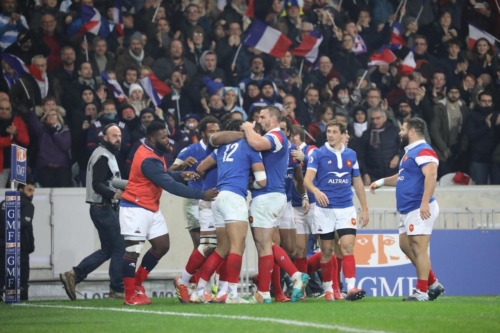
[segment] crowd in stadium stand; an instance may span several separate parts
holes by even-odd
[[[85,171],[90,154],[99,144],[103,128],[110,123],[118,123],[122,131],[122,146],[118,159],[123,179],[127,177],[134,154],[144,138],[146,126],[154,120],[165,122],[170,131],[172,152],[166,156],[169,166],[182,148],[201,139],[197,131],[198,122],[209,114],[221,119],[256,120],[261,109],[267,105],[275,105],[296,124],[307,130],[307,143],[319,146],[325,143],[325,123],[334,118],[348,123],[349,146],[356,151],[365,184],[395,174],[404,151],[400,146],[399,129],[406,118],[421,117],[427,124],[426,137],[440,158],[439,176],[454,173],[454,182],[468,184],[470,175],[476,184],[500,184],[500,9],[499,0],[250,0],[178,0],[30,0],[26,1],[0,0],[0,46],[3,50],[0,83],[0,187],[8,186],[12,143],[28,148],[29,167],[40,187],[85,186]],[[267,25],[266,31],[278,36],[277,47],[288,40],[292,43],[282,57],[276,58],[269,51],[277,40],[267,39],[254,46],[247,36],[256,22]],[[156,83],[156,96],[140,81],[144,77],[167,85],[162,94]],[[308,48],[312,55],[297,56],[297,50]],[[318,40],[317,48],[311,45],[310,40]],[[115,79],[120,89],[112,86]]]

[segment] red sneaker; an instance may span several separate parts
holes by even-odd
[[[225,303],[225,302],[227,298],[227,293],[226,293],[219,297],[215,297],[213,300],[213,303]]]
[[[148,305],[152,303],[151,301],[146,294],[145,289],[143,286],[136,286],[135,288],[137,297],[141,299],[143,303],[139,305]]]
[[[325,296],[324,296],[326,301],[335,301],[334,292],[329,292],[328,290],[325,294]]]
[[[212,301],[212,298],[210,293],[205,292],[204,294],[205,300],[209,303],[213,302]]]
[[[283,294],[279,294],[281,295],[275,295],[275,302],[289,302],[290,300],[291,299],[287,297]]]
[[[189,298],[189,291],[187,286],[179,283],[179,277],[177,277],[176,279],[175,277],[174,285],[176,289],[177,296],[180,302],[183,303],[190,303]]]
[[[340,291],[341,290],[336,289],[338,290],[334,290],[334,296],[335,300],[344,300],[344,297]]]
[[[148,297],[144,298],[139,295],[140,294],[134,293],[136,294],[129,295],[125,295],[124,304],[125,305],[135,306],[136,305],[149,305],[152,303],[151,302]]]

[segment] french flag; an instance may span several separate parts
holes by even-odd
[[[354,45],[352,51],[357,55],[367,52],[367,48],[365,43],[364,41],[360,35],[357,35],[355,39],[354,40]]]
[[[402,46],[406,46],[407,45],[404,39],[403,38],[402,27],[400,22],[394,22],[393,25],[393,29],[391,33],[391,37],[390,44],[391,49],[401,49]]]
[[[414,59],[414,55],[413,51],[409,51],[409,52],[401,64],[399,70],[400,74],[404,74],[411,75],[415,69],[416,67],[416,63]]]
[[[477,40],[481,38],[484,38],[489,41],[489,42],[493,47],[495,44],[495,37],[488,33],[474,26],[469,24],[469,32],[468,45],[469,49],[473,49],[475,45]]]
[[[224,10],[224,9],[227,4],[227,0],[217,0],[217,7],[219,12],[225,11]]]
[[[102,81],[103,80],[110,87],[118,101],[123,102],[126,98],[126,96],[122,88],[116,80],[110,78],[104,70],[101,74]]]
[[[248,29],[243,42],[244,45],[255,48],[276,58],[281,58],[285,55],[292,43],[288,38],[279,31],[270,27],[264,23],[254,18],[253,24]]]
[[[384,65],[388,65],[397,60],[397,58],[391,50],[384,45],[385,46],[382,46],[378,53],[375,54],[370,57],[370,61],[371,60],[368,64],[369,66]]]
[[[319,47],[324,38],[320,34],[312,31],[309,35],[304,35],[301,42],[299,46],[298,46],[290,52],[296,56],[304,58],[311,63],[315,62],[318,56],[319,52]]]
[[[167,95],[171,93],[171,89],[168,85],[161,81],[151,72],[149,75],[141,79],[140,80],[142,86],[147,94],[151,99],[153,103],[157,108],[161,103],[162,99]]]
[[[115,0],[115,4],[113,8],[113,20],[115,28],[119,36],[124,36],[124,31],[122,11],[122,0]]]
[[[98,35],[101,25],[101,16],[99,12],[95,8],[85,5],[81,5],[81,17],[83,22],[83,26],[81,28],[79,32],[80,36],[88,32],[93,34]]]
[[[41,82],[45,82],[38,67],[34,65],[27,65],[19,58],[11,54],[6,53],[2,53],[1,56],[20,78],[21,74],[27,73],[31,74],[36,80]]]

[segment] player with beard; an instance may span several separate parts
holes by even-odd
[[[98,232],[101,245],[101,249],[88,256],[78,265],[71,270],[60,274],[60,279],[70,300],[76,300],[76,284],[81,282],[92,272],[107,260],[111,259],[109,268],[110,282],[110,289],[109,298],[123,299],[123,279],[121,267],[124,250],[124,242],[120,232],[120,226],[117,205],[122,196],[122,191],[111,187],[111,180],[121,178],[120,172],[115,155],[119,152],[122,140],[122,133],[120,127],[113,123],[106,126],[103,130],[103,140],[101,145],[93,151],[87,166],[86,189],[86,202],[90,204],[90,216]]]
[[[151,304],[150,299],[146,296],[143,282],[162,257],[169,251],[170,241],[166,223],[159,206],[161,194],[164,190],[181,197],[211,201],[217,196],[218,191],[214,189],[203,191],[185,186],[181,182],[194,180],[199,176],[195,173],[188,171],[168,172],[163,153],[170,152],[168,133],[164,123],[154,122],[147,127],[146,139],[144,143],[137,151],[132,164],[129,180],[120,204],[120,221],[121,233],[124,237],[126,249],[122,266],[125,295],[124,305],[144,305]],[[141,265],[136,271],[136,262],[147,238],[150,243],[151,247],[142,260]]]
[[[443,287],[437,280],[432,270],[428,250],[433,226],[439,214],[439,206],[433,195],[436,186],[439,161],[435,152],[429,144],[424,140],[425,122],[417,118],[411,118],[404,122],[400,132],[401,145],[405,150],[405,154],[401,160],[398,174],[375,181],[370,186],[370,191],[374,194],[375,190],[385,185],[396,187],[396,193],[397,209],[400,213],[399,238],[400,247],[416,268],[417,276],[417,284],[414,293],[408,297],[402,300],[407,301],[423,301],[434,300],[445,291]]]

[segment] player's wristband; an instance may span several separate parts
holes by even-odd
[[[385,185],[385,181],[383,177],[382,179],[377,180],[375,183],[379,188],[384,186]]]
[[[258,185],[257,181],[255,180],[253,183],[253,188],[256,189],[261,189],[262,187]]]
[[[302,196],[302,200],[309,200],[307,193],[304,193]]]

